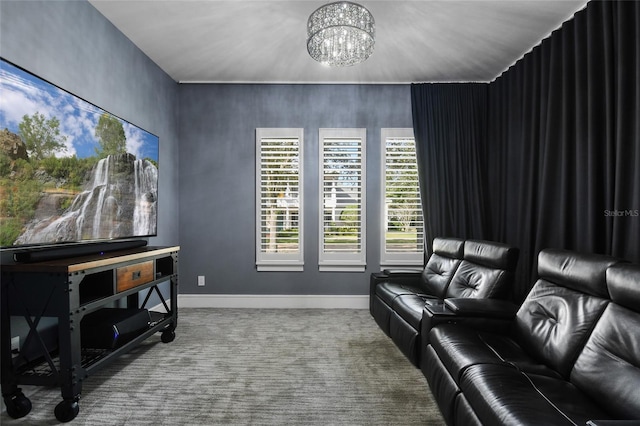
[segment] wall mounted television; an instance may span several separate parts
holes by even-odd
[[[94,245],[127,240],[139,241],[143,237],[155,236],[157,232],[158,161],[159,143],[158,137],[34,75],[18,66],[0,58],[0,249],[33,251],[51,248]]]

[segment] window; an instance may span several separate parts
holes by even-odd
[[[302,170],[303,129],[281,129],[259,128],[256,131],[256,174],[257,180],[256,189],[256,263],[258,271],[300,271],[304,269],[302,213],[303,209]]]
[[[423,265],[424,233],[415,148],[415,140],[413,134],[413,129],[381,129],[382,153],[382,187],[381,253],[380,262],[381,266],[402,266]]]
[[[320,208],[319,263],[319,271],[364,271],[366,264],[365,160],[366,129],[319,129],[320,163]]]

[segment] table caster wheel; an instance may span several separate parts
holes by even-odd
[[[57,419],[61,422],[68,422],[72,420],[76,417],[79,412],[79,405],[77,400],[62,400],[55,408],[54,412]]]
[[[31,401],[18,389],[16,393],[10,396],[4,398],[4,402],[6,407],[7,414],[11,417],[15,419],[21,418],[27,415],[31,411],[32,407]]]
[[[166,330],[162,332],[161,336],[161,340],[163,343],[167,343],[172,342],[175,338],[175,332],[172,330]]]

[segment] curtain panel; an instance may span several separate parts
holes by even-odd
[[[434,237],[452,237],[481,239],[490,233],[491,222],[485,211],[485,168],[480,156],[486,127],[487,84],[412,84],[411,89],[413,124],[425,229],[425,247],[429,256],[431,249],[431,242]]]
[[[424,191],[425,220],[430,217],[429,237],[443,235],[485,238],[517,246],[521,250],[514,297],[518,302],[525,297],[535,278],[537,253],[542,249],[552,247],[612,255],[640,263],[640,1],[592,1],[569,21],[487,86],[486,103],[474,102],[470,96],[465,107],[458,107],[459,99],[438,95],[436,101],[424,101],[412,85],[414,124]],[[486,117],[485,127],[471,119],[453,122],[454,111],[462,111],[457,117]],[[472,208],[478,215],[474,221],[452,208]],[[479,90],[476,84],[459,84],[459,92]],[[465,204],[460,201],[456,189],[478,192],[464,196]],[[440,85],[443,91],[452,91],[449,85]]]

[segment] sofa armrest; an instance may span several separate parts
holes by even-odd
[[[384,269],[381,273],[391,278],[396,277],[401,277],[418,278],[423,272],[419,270],[407,269]]]
[[[445,305],[442,299],[428,300],[423,309],[422,318],[420,326],[420,331],[421,339],[425,346],[428,342],[429,331],[438,324],[449,323],[456,323],[460,318]]]
[[[421,331],[423,346],[429,344],[429,333],[432,328],[442,323],[459,324],[477,329],[501,333],[505,333],[511,326],[517,310],[518,306],[510,302],[501,300],[491,299],[450,298],[439,302],[435,301],[431,304],[426,304],[422,314]]]
[[[370,278],[370,283],[369,296],[370,294],[369,308],[373,316],[373,308],[374,298],[376,291],[376,286],[381,283],[386,282],[393,282],[399,284],[420,288],[422,283],[422,271],[409,270],[405,269],[387,269],[383,271],[371,273]]]
[[[456,315],[470,317],[496,318],[501,319],[510,319],[514,318],[518,309],[517,305],[509,301],[494,299],[451,298],[449,298],[444,301],[445,306]]]
[[[376,285],[383,282],[391,282],[399,284],[420,287],[422,283],[422,271],[393,269],[394,270],[385,270],[371,274],[370,285],[371,294],[373,295]]]

